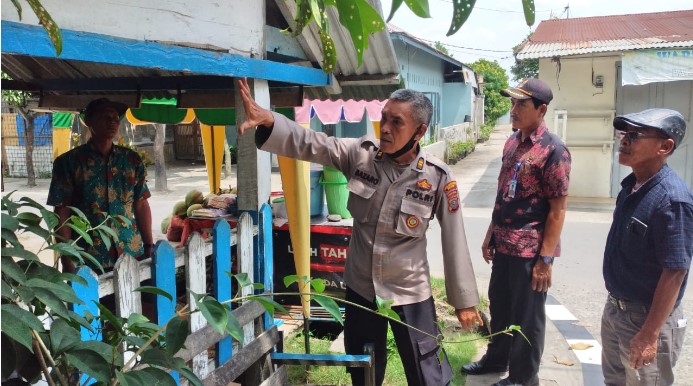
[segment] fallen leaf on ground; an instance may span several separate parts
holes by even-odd
[[[581,343],[577,343],[570,345],[570,348],[573,350],[585,350],[593,347],[593,345],[587,343],[579,342]]]
[[[561,365],[568,366],[574,366],[575,363],[567,360],[563,360],[554,355],[554,362]]]

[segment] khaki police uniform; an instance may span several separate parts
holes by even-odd
[[[349,191],[348,208],[354,220],[352,236],[348,252],[344,277],[347,287],[372,303],[376,296],[386,300],[392,300],[395,307],[423,302],[431,298],[430,276],[426,250],[426,231],[434,215],[440,223],[447,297],[449,303],[458,310],[479,304],[478,292],[465,234],[457,186],[446,164],[421,149],[410,165],[399,166],[378,149],[379,141],[369,136],[358,138],[336,138],[304,128],[280,114],[273,113],[275,121],[273,129],[258,127],[258,146],[263,150],[332,167],[340,170],[348,179],[347,187]],[[271,133],[263,143],[261,138],[267,136],[269,129]]]

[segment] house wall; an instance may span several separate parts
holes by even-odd
[[[445,83],[443,89],[441,127],[447,127],[464,122],[465,115],[472,116],[473,106],[473,87],[464,83]]]
[[[616,108],[615,103],[617,79],[616,64],[621,56],[609,56],[590,58],[560,58],[560,71],[557,71],[559,64],[548,59],[539,59],[539,78],[548,83],[552,89],[554,97],[547,111],[546,121],[551,131],[558,134],[567,144],[573,159],[569,192],[570,196],[589,197],[611,197],[611,189],[613,149],[614,140],[612,123]],[[592,79],[598,75],[603,77],[603,87],[595,87]],[[557,112],[566,111],[567,120],[557,119]]]
[[[202,48],[217,48],[248,57],[252,54],[263,54],[263,28],[265,24],[264,6],[249,7],[244,1],[206,1],[184,0],[173,1],[163,0],[122,0],[115,2],[108,2],[85,0],[42,0],[41,2],[61,28],[145,41],[175,42],[176,44]],[[2,19],[34,25],[38,25],[38,20],[28,7],[24,7],[21,22],[11,1],[2,1],[1,5]]]

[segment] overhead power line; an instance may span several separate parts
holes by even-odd
[[[482,10],[495,12],[512,13],[524,13],[524,11],[513,10],[505,9],[495,9],[476,6],[474,6],[474,9],[478,9]],[[535,13],[541,13],[550,12],[558,10],[562,10],[565,8],[563,7],[558,7],[560,8],[556,8],[544,10],[535,10]],[[448,3],[452,3],[452,1],[450,0],[439,0],[439,1]]]
[[[452,47],[460,49],[470,50],[474,51],[493,52],[503,53],[512,52],[512,50],[495,50],[478,48],[459,46],[442,42],[419,38],[421,40],[432,44],[439,43],[444,46],[448,47]]]

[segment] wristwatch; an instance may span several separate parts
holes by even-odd
[[[540,257],[546,265],[547,264],[553,264],[554,260],[554,257],[552,256],[546,256],[540,255]]]

